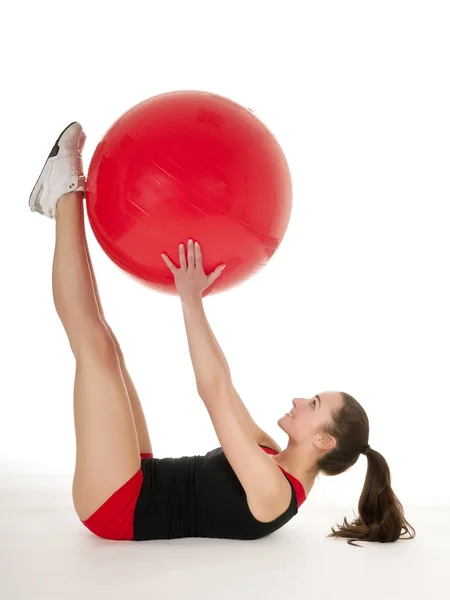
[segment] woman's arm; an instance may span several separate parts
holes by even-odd
[[[183,310],[188,337],[189,347],[196,377],[199,394],[203,399],[207,408],[215,402],[220,394],[219,390],[227,388],[229,392],[228,397],[238,412],[240,417],[247,428],[251,436],[258,444],[265,445],[278,452],[283,451],[270,436],[256,424],[234,387],[231,380],[231,373],[225,357],[215,337],[207,320],[203,307],[201,298],[196,301],[183,302]],[[206,354],[206,358],[202,358],[202,353]],[[214,346],[211,352],[212,343]],[[196,367],[197,362],[200,366]]]
[[[200,395],[214,388],[231,383],[231,374],[228,363],[210,327],[204,309],[202,298],[194,296],[190,298],[182,298],[182,307],[191,359],[194,370],[198,391]]]
[[[187,246],[187,258],[186,256],[184,244],[179,244],[179,254],[180,268],[176,266],[164,252],[162,258],[173,274],[176,288],[182,302],[183,312],[191,358],[194,369],[199,394],[209,393],[218,386],[224,385],[228,386],[231,381],[230,371],[226,360],[210,328],[203,308],[202,293],[209,286],[219,277],[226,265],[219,265],[213,272],[208,275],[204,272],[202,254],[199,243],[189,239]]]
[[[180,244],[179,251],[180,268],[176,267],[166,254],[162,254],[162,258],[173,274],[176,287],[181,299],[190,353],[197,384],[197,389],[211,415],[216,402],[226,397],[236,409],[236,413],[244,426],[248,429],[251,437],[259,444],[267,444],[272,448],[281,450],[276,444],[254,421],[233,386],[229,366],[223,353],[208,323],[203,307],[202,292],[218,278],[222,272],[225,265],[218,266],[208,277],[204,272],[202,264],[202,254],[198,242],[194,246],[192,240],[188,240],[188,260],[186,260],[184,244]]]

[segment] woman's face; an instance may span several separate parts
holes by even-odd
[[[300,443],[312,438],[316,434],[324,430],[327,425],[332,421],[333,414],[339,411],[343,406],[344,401],[342,395],[338,392],[323,392],[313,397],[307,398],[294,398],[292,402],[292,410],[279,419],[278,424],[294,441]]]

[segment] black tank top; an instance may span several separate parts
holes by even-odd
[[[284,525],[296,515],[299,507],[306,499],[305,491],[301,483],[279,466],[290,484],[292,492],[290,505],[284,513],[269,523],[258,521],[252,514],[248,506],[245,491],[220,447],[202,456],[196,456],[176,458],[143,458],[141,462],[143,481],[134,514],[134,539],[138,541],[157,539],[170,539],[190,537],[222,538],[248,540],[258,539],[273,533]],[[269,454],[278,454],[274,450],[261,446]]]

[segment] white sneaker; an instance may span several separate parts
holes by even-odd
[[[61,134],[57,140],[47,160],[36,184],[30,196],[29,203],[31,211],[36,212],[53,219],[55,218],[57,203],[62,196],[70,192],[80,191],[85,192],[85,180],[81,155],[86,138],[81,125],[74,121]]]

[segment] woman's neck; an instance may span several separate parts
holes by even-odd
[[[307,495],[312,488],[319,471],[316,466],[316,460],[312,461],[312,459],[303,453],[289,451],[287,448],[286,450],[272,457],[276,463],[292,476],[301,482]]]

